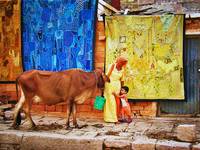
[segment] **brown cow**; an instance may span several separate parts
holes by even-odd
[[[73,113],[73,126],[78,127],[76,119],[76,104],[80,104],[84,102],[87,98],[95,97],[98,89],[102,89],[104,87],[104,83],[109,80],[105,74],[101,71],[103,70],[98,69],[92,72],[86,72],[82,70],[78,69],[65,70],[67,71],[55,72],[45,71],[33,70],[22,73],[17,79],[16,86],[21,88],[21,95],[19,100],[15,108],[14,116],[14,120],[12,126],[15,128],[19,126],[21,122],[20,111],[23,107],[25,114],[31,125],[31,128],[35,126],[35,124],[32,119],[30,114],[31,106],[33,102],[41,102],[48,105],[53,105],[62,102],[67,102],[67,116],[66,127],[69,128],[69,118],[72,111]]]

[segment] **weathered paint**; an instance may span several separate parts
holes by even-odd
[[[185,67],[185,88],[186,98],[184,102],[182,101],[170,101],[160,102],[160,111],[161,115],[164,114],[195,114],[193,115],[200,113],[200,97],[199,99],[200,93],[199,95],[200,89],[200,81],[199,83],[200,77],[200,71],[197,70],[200,69],[200,36],[198,37],[190,37],[186,38],[185,43],[186,41],[185,48],[185,54],[184,59]]]

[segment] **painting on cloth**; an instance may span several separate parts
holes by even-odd
[[[21,55],[21,35],[20,14],[20,0],[11,0],[9,1],[1,1],[0,4],[0,80],[1,82],[8,81],[14,81],[18,75],[22,72]]]
[[[106,62],[105,67],[107,71],[109,65],[119,56],[123,56],[128,59],[128,63],[126,68],[125,83],[130,89],[128,96],[130,99],[145,100],[149,100],[160,99],[164,100],[168,99],[173,100],[185,100],[184,88],[183,65],[183,36],[184,34],[183,29],[184,19],[184,15],[161,15],[159,16],[112,16],[106,17]]]
[[[23,64],[25,70],[36,69],[42,70],[59,71],[68,69],[73,68],[80,68],[90,72],[93,68],[94,33],[94,29],[96,14],[96,7],[97,3],[96,0],[33,0],[22,0],[22,21],[23,29],[22,27],[23,43]]]

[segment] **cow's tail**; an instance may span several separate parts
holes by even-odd
[[[16,115],[16,124],[18,127],[21,123],[21,110],[19,110]],[[19,76],[16,80],[16,92],[18,103],[19,101],[19,89],[18,87],[19,83],[18,85],[19,81],[18,83],[19,78]]]
[[[18,88],[18,84],[19,76],[16,80],[16,92],[17,100],[19,100]]]

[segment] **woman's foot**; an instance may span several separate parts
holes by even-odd
[[[125,122],[126,120],[121,118],[117,120],[120,122]]]
[[[116,124],[120,124],[120,122],[118,121],[116,122],[114,123]]]
[[[131,123],[132,121],[132,119],[130,118],[126,120],[127,123]]]
[[[122,119],[121,121],[122,123],[126,123],[129,122],[125,119]]]

